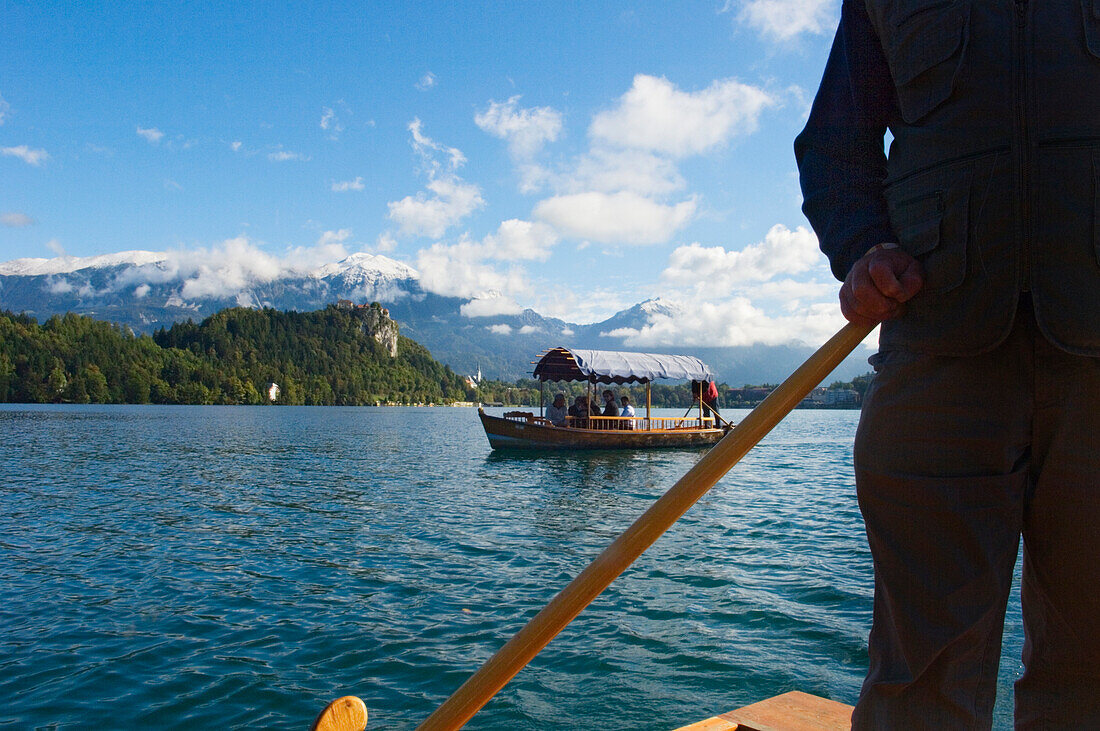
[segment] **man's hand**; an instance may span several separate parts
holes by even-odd
[[[894,244],[879,244],[871,249],[853,265],[842,286],[840,294],[842,313],[849,322],[869,326],[900,316],[904,311],[904,303],[913,297],[923,286],[923,274],[919,262]]]

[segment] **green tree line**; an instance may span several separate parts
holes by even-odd
[[[380,403],[438,403],[472,400],[477,396],[452,370],[434,360],[424,347],[400,335],[396,358],[366,330],[363,311],[330,307],[314,312],[285,312],[269,309],[228,308],[197,324],[187,321],[149,335],[137,335],[115,324],[71,314],[52,317],[40,324],[29,316],[0,311],[0,402],[59,403],[257,404],[268,402],[268,384],[279,384],[279,403],[317,405],[362,405]]]

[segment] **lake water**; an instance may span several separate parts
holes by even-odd
[[[369,729],[414,728],[578,572],[701,457],[699,450],[514,457],[491,452],[472,408],[37,406],[0,405],[0,725],[21,728],[305,728],[329,699],[359,694],[371,710]],[[853,703],[864,671],[871,606],[871,568],[851,478],[851,443],[859,413],[852,411],[796,411],[624,574],[469,723],[471,729],[671,729],[793,688]],[[1017,588],[1010,608],[997,707],[997,728],[1011,727],[1011,684],[1020,670],[1021,626]]]

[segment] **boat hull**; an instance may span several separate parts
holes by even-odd
[[[608,429],[584,429],[557,427],[532,420],[523,421],[492,416],[479,409],[479,416],[491,447],[495,449],[534,449],[565,450],[585,449],[596,450],[706,447],[714,444],[724,436],[726,430],[715,428],[689,428],[646,430]]]

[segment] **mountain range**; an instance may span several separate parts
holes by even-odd
[[[40,318],[71,312],[115,322],[145,333],[188,319],[198,321],[226,307],[240,306],[309,311],[345,299],[358,303],[381,302],[400,325],[401,333],[427,347],[433,356],[459,373],[472,374],[480,370],[485,377],[509,380],[530,376],[532,360],[546,348],[556,346],[616,350],[635,350],[607,333],[624,328],[639,328],[676,306],[657,298],[641,302],[599,323],[579,324],[542,316],[529,308],[519,313],[471,317],[461,311],[466,299],[436,295],[423,289],[416,270],[386,256],[358,253],[333,263],[297,268],[259,262],[205,264],[164,253],[132,251],[93,257],[58,257],[50,259],[18,259],[0,264],[0,308]],[[676,352],[695,355],[710,365],[717,379],[733,386],[781,381],[814,350],[806,344],[793,343],[789,345],[700,348],[679,347],[645,348],[652,352]],[[839,367],[832,378],[847,380],[868,370],[864,355],[857,352]]]

